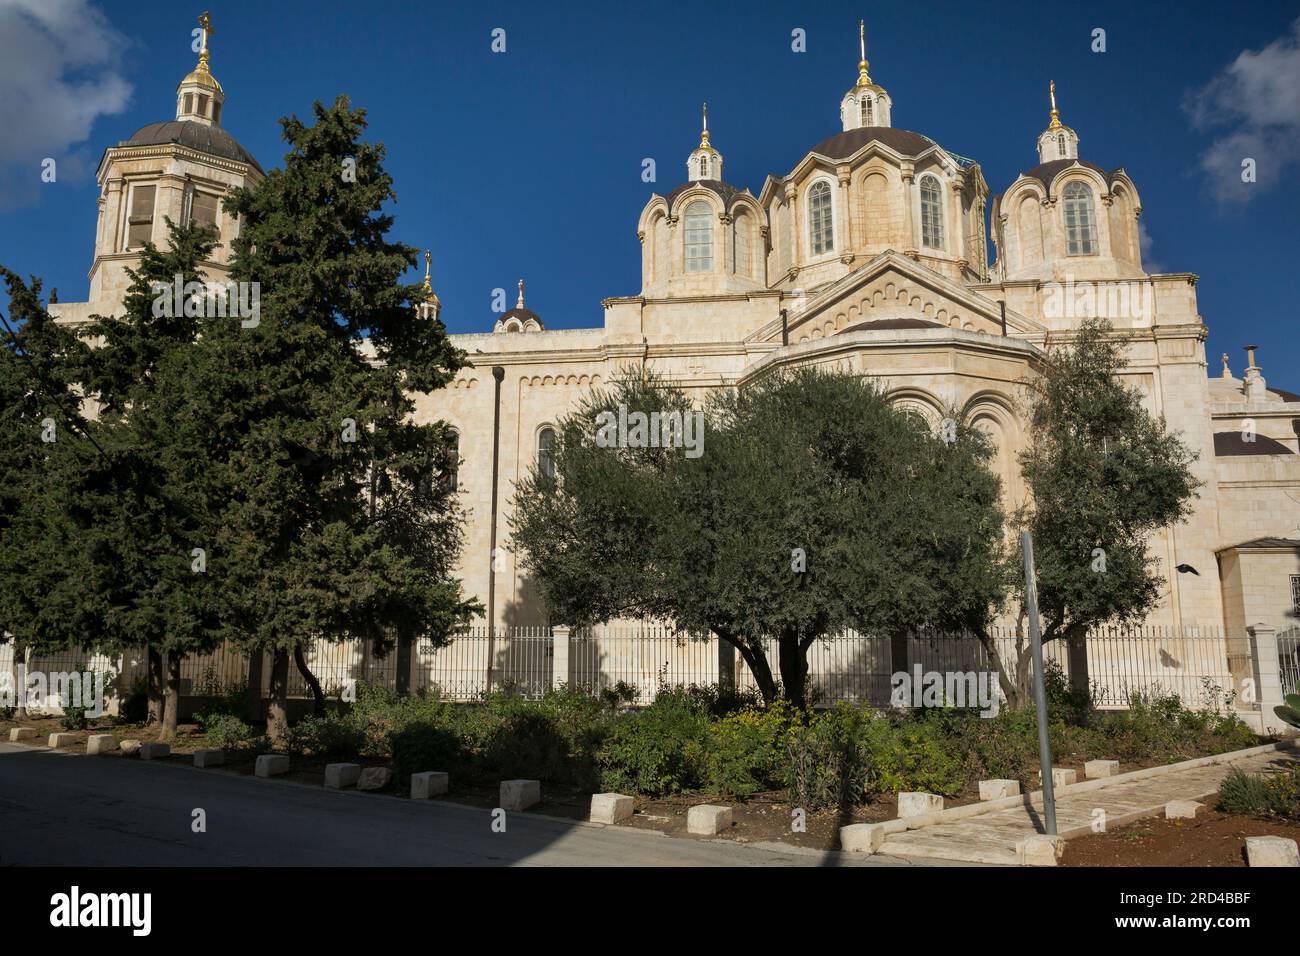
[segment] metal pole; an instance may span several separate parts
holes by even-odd
[[[1034,686],[1040,754],[1040,764],[1046,831],[1048,835],[1057,836],[1057,828],[1051,753],[1048,726],[1048,717],[1044,679],[1044,668],[1036,585],[1032,536],[1027,530],[1021,533],[1026,585],[1026,596],[1034,674]]]
[[[497,526],[501,387],[506,372],[503,366],[494,366],[491,371],[495,381],[491,492],[489,576],[487,622],[488,631],[486,683],[488,692],[492,690],[495,643],[495,577]]]

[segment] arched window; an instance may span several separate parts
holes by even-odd
[[[443,473],[446,485],[449,490],[454,491],[458,488],[459,442],[459,434],[452,430],[449,437]]]
[[[823,180],[813,185],[809,193],[809,221],[811,254],[818,255],[832,251],[834,244],[834,238],[831,191],[829,184]]]
[[[860,102],[860,120],[862,126],[870,126],[874,125],[874,111],[872,98],[864,95]]]
[[[1064,192],[1064,210],[1067,240],[1067,254],[1072,255],[1089,255],[1097,253],[1096,224],[1092,190],[1083,182],[1075,181],[1066,185]]]
[[[1058,158],[1066,158],[1066,137],[1064,133],[1058,134]]]
[[[943,230],[941,188],[939,181],[933,175],[925,175],[920,182],[922,242],[925,247],[943,249]]]
[[[537,460],[539,473],[543,478],[553,481],[556,475],[556,471],[554,454],[555,448],[555,430],[549,426],[542,429],[538,435],[538,453]]]
[[[685,214],[685,264],[687,272],[706,272],[712,270],[712,224],[713,212],[709,203],[703,200],[695,200],[687,206]]]
[[[707,155],[702,155],[699,159],[699,173],[701,177],[706,178],[709,176],[709,163]]]
[[[746,277],[751,276],[752,236],[752,216],[742,211],[735,217],[733,226],[734,236],[734,271],[737,276]]]

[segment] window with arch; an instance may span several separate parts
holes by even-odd
[[[702,155],[699,159],[699,173],[701,177],[707,178],[709,175],[709,160],[707,155]]]
[[[695,200],[687,206],[685,214],[685,268],[688,273],[710,271],[712,267],[712,224],[713,212],[709,203],[703,200]]]
[[[1058,134],[1058,153],[1059,157],[1064,158],[1066,155],[1066,137],[1064,133]]]
[[[923,246],[938,249],[943,248],[943,232],[941,187],[937,178],[932,175],[925,175],[920,182],[921,226]]]
[[[827,182],[819,181],[813,185],[809,193],[808,207],[809,211],[810,248],[813,255],[818,255],[832,251],[834,244],[834,235],[831,188]]]
[[[452,430],[449,435],[443,472],[445,485],[449,490],[454,491],[458,488],[458,477],[460,436],[457,431]]]
[[[538,443],[537,462],[539,474],[548,481],[552,481],[556,478],[555,456],[555,430],[547,425],[538,434]]]
[[[1067,241],[1067,254],[1072,255],[1088,255],[1095,254],[1097,250],[1096,224],[1092,190],[1083,182],[1076,181],[1067,184],[1063,192],[1065,221]]]
[[[870,126],[874,125],[874,105],[872,99],[868,96],[863,96],[860,102],[860,120],[862,126]]]

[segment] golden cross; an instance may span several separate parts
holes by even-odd
[[[208,35],[215,35],[215,30],[212,26],[209,11],[204,11],[198,18],[198,22],[203,31],[202,49],[206,51]]]

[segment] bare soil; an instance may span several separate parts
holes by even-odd
[[[1201,811],[1195,820],[1168,820],[1156,818],[1068,841],[1061,863],[1066,866],[1089,867],[1245,867],[1245,838],[1255,836],[1280,836],[1300,840],[1300,822],[1232,814],[1208,809]]]

